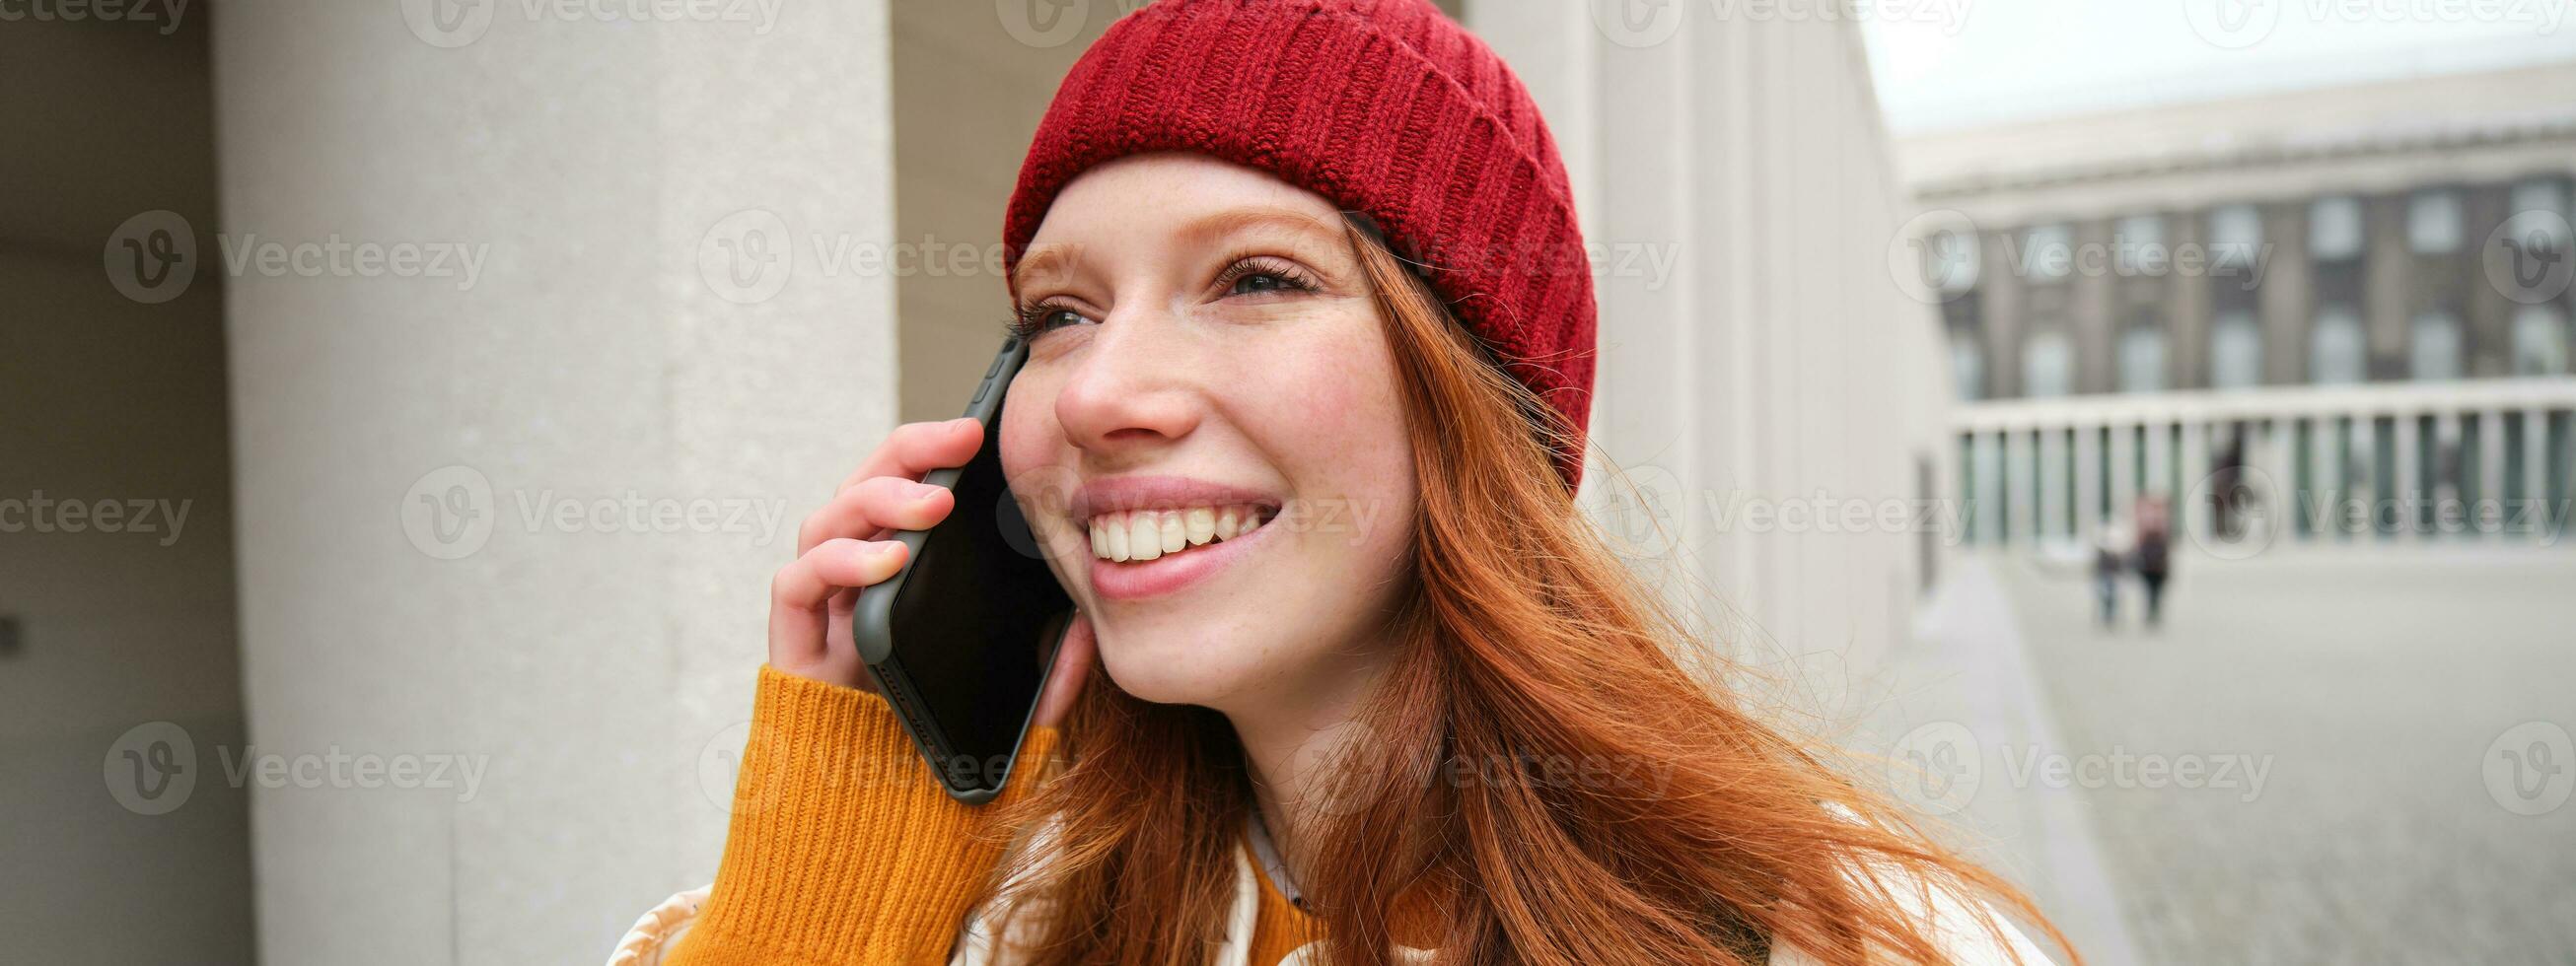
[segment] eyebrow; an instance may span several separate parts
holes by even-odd
[[[1223,210],[1188,222],[1177,234],[1192,247],[1212,246],[1224,238],[1253,231],[1282,232],[1324,242],[1340,240],[1337,223],[1300,210],[1275,206],[1252,206]],[[1032,279],[1068,272],[1081,261],[1083,245],[1075,241],[1041,246],[1030,251],[1011,272],[1010,283],[1014,290],[1026,287]]]

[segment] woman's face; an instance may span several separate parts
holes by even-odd
[[[1126,157],[1083,173],[1059,194],[1017,271],[1022,324],[1034,326],[1029,360],[1010,388],[1001,424],[1002,463],[1060,578],[1094,626],[1104,666],[1117,685],[1143,700],[1235,709],[1349,699],[1384,661],[1390,612],[1408,587],[1416,483],[1390,346],[1376,305],[1331,201],[1264,173],[1195,154]]]

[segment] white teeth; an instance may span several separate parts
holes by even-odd
[[[1129,546],[1130,560],[1154,560],[1162,554],[1160,529],[1153,513],[1135,513],[1130,516],[1129,529]]]
[[[1255,529],[1262,522],[1258,507],[1257,506],[1198,507],[1170,510],[1144,510],[1102,514],[1087,521],[1094,557],[1114,561],[1145,561],[1205,544],[1234,538]]]

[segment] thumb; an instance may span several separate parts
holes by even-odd
[[[1034,722],[1037,727],[1058,728],[1069,712],[1085,683],[1097,653],[1095,633],[1089,615],[1076,611],[1056,652],[1054,667],[1039,701]]]

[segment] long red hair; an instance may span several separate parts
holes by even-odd
[[[1327,932],[1331,966],[1387,963],[1391,942],[1437,946],[1441,963],[1762,963],[1773,946],[1792,947],[1822,963],[1942,962],[1943,940],[1922,912],[1931,892],[1988,899],[2068,944],[2018,889],[1929,839],[1896,804],[1829,765],[1830,749],[1797,740],[1737,703],[1718,658],[1697,671],[1676,658],[1699,643],[1605,545],[1550,462],[1575,432],[1504,372],[1397,257],[1356,225],[1348,233],[1377,297],[1402,384],[1420,487],[1410,596],[1395,620],[1398,655],[1354,722],[1372,740],[1350,743],[1332,771],[1332,811],[1299,831],[1300,880]],[[1004,829],[1052,825],[1045,850],[1026,850],[1004,870],[1010,908],[1042,915],[1017,953],[1036,963],[1200,965],[1220,938],[1235,885],[1235,853],[1254,799],[1243,754],[1226,719],[1205,707],[1152,704],[1096,683],[1079,698],[1064,727],[1068,767],[1001,816]],[[1429,901],[1431,935],[1399,927],[1399,907]]]

